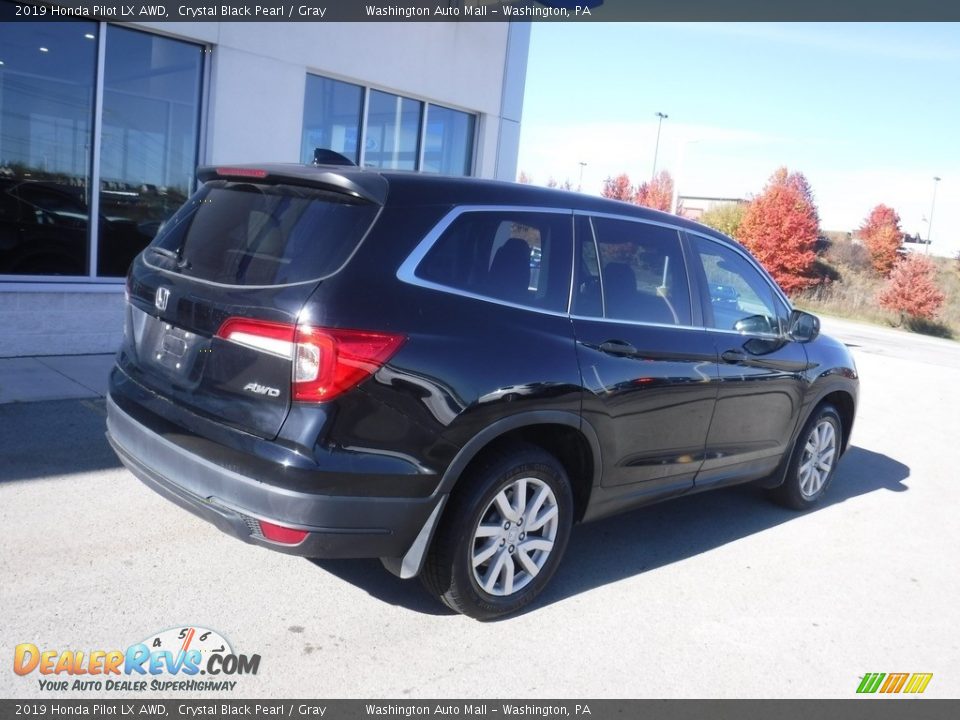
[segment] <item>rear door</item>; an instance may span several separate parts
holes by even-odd
[[[716,353],[712,339],[697,325],[700,311],[692,304],[680,235],[675,228],[624,218],[577,216],[576,273],[572,313],[584,386],[583,415],[599,433],[604,461],[604,486],[621,486],[615,495],[651,499],[682,493],[693,487],[693,479],[703,460],[704,446],[717,392]]]
[[[290,408],[295,326],[310,319],[300,317],[301,309],[323,278],[337,272],[351,256],[377,216],[380,205],[336,191],[256,178],[228,177],[207,183],[168,222],[131,268],[125,337],[119,364],[132,378],[155,393],[198,414],[264,438],[275,438]]]

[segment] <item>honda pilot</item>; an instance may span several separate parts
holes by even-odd
[[[792,509],[809,509],[823,499],[852,432],[858,393],[858,375],[847,348],[819,332],[818,319],[797,309],[744,248],[716,231],[676,216],[593,196],[516,184],[341,166],[258,165],[200,169],[201,186],[134,261],[128,274],[124,338],[110,378],[107,436],[126,467],[156,492],[245,542],[285,553],[316,558],[376,558],[402,579],[420,576],[427,589],[452,609],[483,620],[515,612],[535,599],[559,566],[573,526],[666,499],[755,481]]]

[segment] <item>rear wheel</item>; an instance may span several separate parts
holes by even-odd
[[[517,611],[532,601],[547,583],[555,571],[566,548],[573,519],[573,498],[566,471],[556,458],[536,446],[515,444],[488,455],[462,479],[441,522],[428,555],[422,578],[426,587],[453,610],[478,619],[491,619]]]
[[[814,506],[826,492],[832,480],[841,449],[842,427],[839,415],[832,405],[826,404],[819,407],[807,422],[798,437],[784,483],[773,490],[774,498],[782,504],[793,509],[805,510]]]

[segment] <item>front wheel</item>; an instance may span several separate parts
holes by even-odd
[[[779,503],[794,509],[805,510],[817,504],[827,490],[833,477],[841,449],[842,427],[839,415],[832,405],[826,404],[819,407],[807,422],[798,437],[784,483],[772,492]]]
[[[516,444],[490,454],[460,481],[441,522],[428,555],[422,578],[426,587],[453,610],[477,619],[486,620],[515,612],[530,603],[548,582],[558,566],[568,541],[573,518],[573,497],[566,471],[556,458],[536,446]]]

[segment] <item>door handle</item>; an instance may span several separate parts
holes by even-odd
[[[746,354],[742,351],[734,349],[730,349],[721,353],[721,357],[725,362],[733,364],[743,362],[746,358]]]
[[[628,342],[617,340],[608,340],[599,346],[599,351],[612,355],[620,357],[634,356],[637,352],[636,348]]]

